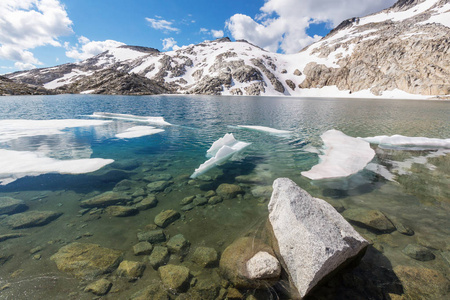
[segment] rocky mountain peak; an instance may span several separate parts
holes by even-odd
[[[157,49],[148,47],[139,46],[127,45],[122,45],[124,46],[120,46],[117,48],[125,49],[129,49],[140,52],[147,53],[159,53],[161,52]]]
[[[427,0],[398,0],[392,7],[387,10],[390,11],[403,11],[408,9],[416,5],[425,1]]]

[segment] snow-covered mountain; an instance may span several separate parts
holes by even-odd
[[[371,97],[375,96],[405,98],[450,95],[450,0],[399,0],[393,7],[372,15],[345,20],[321,40],[298,53],[289,55],[268,52],[245,41],[232,42],[227,38],[183,47],[175,51],[161,52],[155,49],[135,46],[124,46],[107,51],[85,61],[53,67],[9,74],[8,78],[16,82],[37,85],[58,93],[141,94],[179,93],[187,94],[323,96],[358,97]]]

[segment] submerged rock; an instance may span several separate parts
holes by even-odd
[[[192,202],[188,204],[181,207],[181,211],[189,211],[196,207],[196,205]]]
[[[148,258],[148,260],[150,264],[154,269],[158,269],[161,265],[166,264],[169,259],[170,255],[167,247],[159,246],[155,246],[151,254]]]
[[[143,178],[144,180],[149,182],[162,181],[168,181],[172,179],[172,175],[170,174],[158,174],[154,175],[150,175]]]
[[[15,229],[27,228],[46,225],[47,224],[61,216],[64,213],[49,211],[27,211],[29,212],[20,213],[13,215],[9,216],[6,220],[6,224],[12,228]]]
[[[116,184],[113,190],[116,192],[124,191],[128,191],[137,186],[139,184],[136,182],[128,179],[124,179]]]
[[[395,228],[396,226],[397,231],[404,235],[411,236],[413,236],[415,232],[412,229],[397,221],[395,223],[394,221]]]
[[[168,181],[156,181],[148,184],[147,187],[148,192],[152,193],[153,192],[158,192],[162,191],[167,188],[170,184],[170,182]]]
[[[254,175],[252,174],[250,175],[240,175],[235,178],[236,181],[240,183],[259,184],[265,182],[266,179],[263,177],[258,175]]]
[[[107,294],[112,286],[112,283],[109,281],[105,279],[100,279],[88,285],[84,290],[86,292],[90,292],[98,296],[101,296]]]
[[[277,248],[278,256],[282,261],[284,268],[287,272],[291,283],[302,298],[327,275],[344,265],[364,252],[369,243],[355,231],[351,225],[329,204],[323,200],[314,198],[288,178],[279,178],[272,183],[274,190],[269,205],[269,220],[273,230],[274,242]]]
[[[182,234],[178,234],[169,239],[169,240],[166,245],[171,253],[174,253],[184,255],[188,250],[190,245],[189,241],[186,240]]]
[[[189,269],[183,266],[173,265],[167,265],[159,268],[158,271],[162,282],[164,286],[171,290],[175,292],[186,292],[189,287],[189,283],[190,273]]]
[[[125,277],[132,281],[136,280],[141,277],[146,267],[144,263],[133,261],[122,261],[117,269],[117,275],[121,277]]]
[[[182,206],[192,203],[195,198],[195,196],[190,196],[183,198],[181,202],[180,203]]]
[[[55,254],[50,257],[56,264],[59,270],[65,272],[69,273],[81,279],[90,279],[102,274],[109,273],[116,269],[122,259],[122,252],[118,250],[115,250],[102,247],[96,244],[87,244],[74,242],[63,247]]]
[[[190,299],[201,299],[208,300],[225,299],[225,297],[218,297],[219,292],[222,284],[222,280],[218,273],[213,269],[208,269],[210,270],[205,270],[194,278],[191,282],[191,288],[189,292]],[[195,285],[192,288],[192,282],[195,281]]]
[[[238,185],[234,184],[227,184],[226,183],[219,185],[219,186],[216,191],[217,195],[221,196],[224,199],[230,199],[235,198],[238,194],[242,194],[243,192],[242,188]]]
[[[138,240],[142,242],[157,243],[158,243],[166,241],[166,237],[162,229],[155,229],[157,230],[152,230],[140,232],[137,235]]]
[[[272,186],[257,186],[251,190],[251,192],[253,196],[258,198],[260,197],[269,199],[270,198],[273,191],[273,190]]]
[[[137,161],[132,159],[124,160],[120,159],[122,160],[116,161],[114,161],[111,165],[112,168],[121,169],[121,170],[130,171],[135,169],[139,167],[140,165]]]
[[[6,240],[20,237],[24,236],[24,234],[20,233],[11,233],[7,234],[1,234],[0,237],[0,242],[2,242]]]
[[[139,291],[132,295],[133,296],[129,299],[132,300],[150,300],[148,299],[155,300],[168,300],[170,299],[168,295],[164,289],[159,282],[157,283],[153,283],[149,285],[144,289]]]
[[[194,200],[193,199],[193,204],[196,206],[202,206],[208,203],[208,199],[206,197],[202,196],[196,196]]]
[[[131,196],[121,193],[109,191],[104,193],[103,193],[92,198],[85,200],[80,203],[80,206],[84,208],[105,207],[113,205],[115,205],[121,202],[123,203],[127,202],[131,200]]]
[[[8,254],[0,253],[0,266],[2,266],[4,264],[14,256],[12,254]]]
[[[214,267],[217,264],[218,260],[218,255],[217,251],[213,248],[207,247],[197,247],[193,254],[192,259],[193,261],[202,267],[206,268],[210,267]]]
[[[212,197],[208,200],[208,204],[214,205],[219,203],[223,202],[223,201],[222,197],[218,196],[214,196]]]
[[[238,289],[231,287],[229,287],[227,291],[227,299],[232,300],[239,300],[244,298],[244,296]]]
[[[10,197],[0,197],[0,215],[7,214],[9,215],[12,214],[24,211],[28,208],[24,201]]]
[[[446,296],[448,296],[450,286],[448,281],[443,274],[435,270],[410,266],[396,266],[393,270],[403,286],[404,291],[408,299],[447,299]]]
[[[402,251],[404,254],[416,260],[423,261],[428,261],[433,260],[435,259],[435,255],[428,248],[418,245],[408,244]]]
[[[146,241],[138,243],[134,247],[133,245],[133,249],[134,255],[138,256],[139,255],[149,255],[152,251],[153,247],[152,244]]]
[[[146,210],[157,206],[158,201],[154,195],[149,195],[149,196],[145,198],[134,206],[140,211]]]
[[[146,191],[141,187],[137,187],[139,188],[134,189],[132,192],[131,196],[134,198],[143,197],[147,195]]]
[[[205,197],[209,199],[210,198],[216,195],[216,192],[214,190],[210,190],[206,192]]]
[[[135,215],[139,212],[135,207],[127,206],[117,206],[113,205],[106,208],[105,211],[108,215],[115,217],[126,217],[130,216]]]
[[[180,213],[176,211],[172,210],[166,210],[164,211],[163,211],[156,216],[154,220],[155,224],[159,226],[160,227],[164,228],[175,221],[180,218]]]
[[[377,233],[389,233],[394,231],[397,229],[394,225],[381,211],[377,210],[371,210],[360,208],[352,208],[344,211],[342,215],[350,222],[356,225],[367,229]]]
[[[222,273],[227,278],[238,288],[264,288],[273,284],[278,280],[280,274],[274,274],[274,276],[263,280],[256,279],[252,279],[247,269],[247,262],[257,253],[261,251],[266,252],[275,257],[274,252],[270,246],[255,238],[243,237],[235,241],[225,249],[221,257],[219,265]]]

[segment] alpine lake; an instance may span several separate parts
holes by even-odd
[[[9,153],[26,152],[33,158],[50,158],[54,161],[98,158],[115,160],[93,172],[70,174],[27,169],[34,162],[23,159],[0,160],[8,171],[0,170],[0,179],[7,179],[0,187],[0,196],[21,200],[21,211],[0,215],[0,299],[222,299],[228,294],[228,299],[290,299],[286,279],[261,289],[234,289],[221,274],[217,260],[205,269],[193,255],[198,247],[214,248],[219,257],[231,243],[241,237],[264,238],[272,183],[278,177],[288,177],[313,196],[326,200],[340,212],[356,208],[381,211],[397,228],[389,233],[376,232],[365,226],[353,223],[355,229],[372,244],[359,264],[340,273],[310,294],[309,299],[398,299],[405,293],[424,299],[444,299],[448,292],[450,273],[450,152],[448,148],[422,147],[387,147],[371,144],[376,153],[372,163],[383,169],[384,173],[367,168],[348,177],[322,180],[311,180],[301,175],[319,162],[318,152],[323,144],[320,135],[334,128],[352,137],[365,137],[397,135],[443,139],[450,138],[450,102],[406,100],[203,96],[130,96],[60,95],[56,96],[0,96],[0,122],[8,120],[100,120],[89,117],[95,112],[101,112],[160,117],[172,125],[144,124],[139,120],[104,119],[104,123],[91,126],[67,127],[45,133],[25,126],[22,133],[0,127],[0,149]],[[96,244],[103,248],[120,251],[124,260],[144,263],[145,267],[135,279],[124,276],[116,268],[84,273],[83,268],[96,268],[83,261],[59,270],[53,256],[62,248],[73,243]],[[149,261],[151,251],[138,251],[135,247],[143,233],[162,229],[165,238],[152,242],[153,251],[166,247],[172,237],[178,236],[183,249],[172,250],[161,264],[184,265],[190,272],[189,287],[180,293],[166,291],[157,269]],[[206,159],[205,155],[212,143],[231,132],[237,140],[252,144],[231,159],[193,179],[189,177]],[[124,211],[117,211],[106,205],[87,207],[82,202],[110,191],[126,195],[127,200],[119,203]],[[22,213],[32,214],[41,211],[55,212],[55,216],[34,225],[15,226],[11,218]],[[157,133],[133,138],[119,138],[115,135],[142,124],[164,130]],[[84,290],[101,277],[113,284],[108,293],[100,297]],[[155,226],[155,216],[166,210],[174,210],[180,215],[163,226]],[[236,127],[237,125],[254,125],[292,131],[288,136]],[[240,187],[239,192],[212,199],[220,185],[225,183]]]

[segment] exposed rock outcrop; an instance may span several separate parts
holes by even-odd
[[[129,95],[148,95],[169,93],[169,90],[155,81],[135,74],[130,74],[110,68],[111,69],[102,70],[95,72],[91,75],[82,78],[71,84],[55,89],[59,93],[76,93],[87,92],[91,94]]]
[[[269,205],[269,220],[273,230],[275,249],[285,269],[289,275],[289,279],[292,285],[301,297],[307,295],[321,280],[347,263],[364,253],[369,243],[356,232],[348,222],[329,204],[323,200],[314,198],[288,178],[279,178],[272,183],[274,190]]]
[[[5,95],[50,95],[55,93],[42,87],[24,83],[16,82],[10,79],[0,75],[0,96]]]

